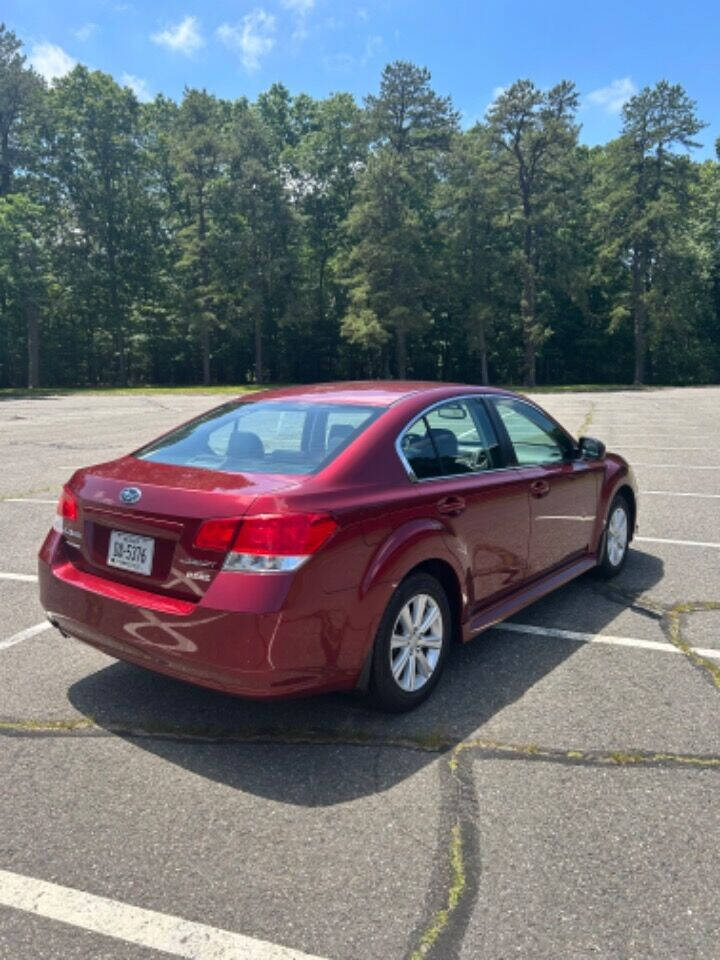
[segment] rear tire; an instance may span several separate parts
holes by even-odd
[[[601,545],[601,550],[596,571],[598,576],[604,579],[611,579],[620,573],[626,561],[629,547],[630,529],[630,510],[628,502],[621,493],[614,497],[610,507]]]
[[[370,683],[370,692],[373,702],[382,710],[399,713],[413,709],[429,696],[439,680],[449,650],[452,633],[452,614],[445,590],[435,578],[427,574],[419,573],[411,575],[398,586],[389,603],[379,625],[374,644]]]

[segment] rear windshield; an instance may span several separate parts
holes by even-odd
[[[214,410],[136,452],[137,458],[161,463],[217,470],[232,473],[312,474],[326,466],[366,428],[386,408],[371,406],[275,401],[235,402]]]

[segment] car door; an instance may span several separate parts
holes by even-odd
[[[529,571],[531,576],[536,576],[579,557],[588,551],[595,521],[602,463],[578,460],[571,437],[532,403],[519,398],[498,396],[487,399],[498,416],[498,425],[506,434],[520,475],[529,494],[531,523],[529,551]]]
[[[530,513],[527,483],[513,471],[507,471],[496,430],[484,405],[472,397],[447,401],[432,408],[410,425],[400,439],[400,449],[417,482],[416,496],[423,501],[425,509],[443,517],[448,545],[467,572],[466,585],[469,612],[519,585],[528,575]]]

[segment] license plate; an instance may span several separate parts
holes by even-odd
[[[155,543],[152,538],[112,530],[110,537],[107,561],[107,565],[145,575],[151,574]]]

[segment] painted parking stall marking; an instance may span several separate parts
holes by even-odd
[[[37,575],[14,573],[0,572],[0,580],[19,581],[19,582],[36,583],[38,579]]]
[[[7,649],[23,641],[33,637],[52,628],[52,626],[49,622],[45,621],[18,632],[5,640],[0,640],[0,650]]]
[[[682,546],[711,549],[720,549],[720,542],[709,542],[674,539],[647,537],[635,537],[633,542],[657,543],[661,544]]]
[[[666,463],[642,463],[634,462],[631,466],[639,468],[650,468],[673,469],[691,470],[702,471],[720,470],[720,465],[694,465]]]
[[[9,907],[96,933],[189,960],[321,960],[321,958],[268,942],[166,914],[133,906],[125,903],[8,871],[0,870],[0,904]]]
[[[57,500],[29,498],[3,498],[1,502],[8,503],[27,503],[51,505],[56,505]]]
[[[641,490],[639,495],[643,496],[647,495],[656,496],[681,497],[691,498],[712,499],[720,499],[720,494],[685,492],[667,491],[649,490]]]
[[[679,648],[667,642],[646,640],[642,639],[602,634],[597,634],[511,622],[500,622],[493,629],[529,635],[569,640],[582,643],[594,643],[657,651],[678,654],[682,652]],[[697,655],[716,659],[720,659],[720,649],[691,648]]]

